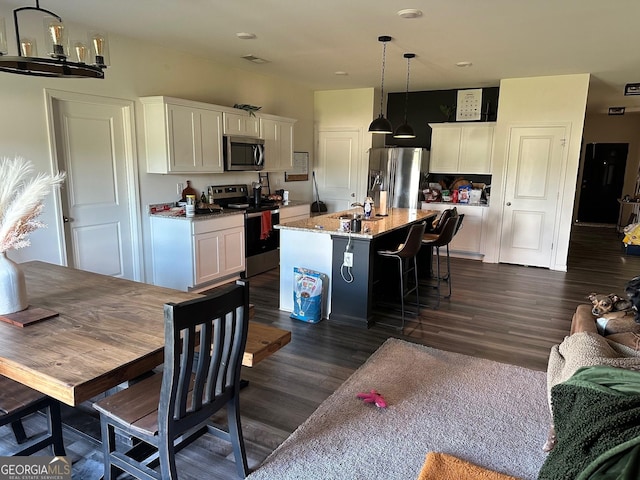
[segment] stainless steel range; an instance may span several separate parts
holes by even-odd
[[[235,184],[233,185],[220,185],[211,187],[214,202],[224,208],[244,210],[245,226],[245,243],[246,269],[245,274],[247,278],[279,266],[279,231],[272,227],[279,223],[279,205],[275,202],[266,200],[261,197],[258,190],[254,190],[258,195],[250,196],[248,186],[243,184]]]

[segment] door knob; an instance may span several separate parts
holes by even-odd
[[[351,197],[355,197],[355,193],[352,192],[351,195]]]
[[[511,206],[511,202],[507,202],[506,204],[507,206]]]

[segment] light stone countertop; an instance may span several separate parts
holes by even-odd
[[[233,209],[227,208],[220,211],[209,213],[197,213],[192,217],[186,217],[183,210],[181,210],[176,207],[171,209],[170,204],[156,204],[148,206],[151,208],[157,209],[157,211],[149,212],[150,216],[164,217],[179,220],[197,221],[202,220],[206,220],[231,215],[244,214],[245,210],[243,209]],[[289,207],[293,207],[303,205],[310,205],[310,202],[290,200],[289,202],[282,202],[278,205],[280,209]]]
[[[353,214],[361,214],[362,208],[356,208],[295,221],[277,225],[273,227],[282,230],[303,230],[309,232],[339,236],[367,239],[371,239],[423,219],[427,220],[435,218],[439,212],[435,210],[429,210],[394,208],[388,210],[389,215],[385,217],[374,216],[371,220],[362,220],[362,230],[358,233],[350,233],[339,230],[341,216],[353,218]]]

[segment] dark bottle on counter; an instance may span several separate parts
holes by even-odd
[[[200,202],[203,204],[207,204],[208,203],[207,198],[203,190],[200,198]]]

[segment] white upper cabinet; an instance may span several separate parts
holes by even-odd
[[[238,113],[225,111],[223,115],[224,121],[224,135],[236,135],[243,136],[260,137],[260,126],[258,117],[250,115],[249,113],[242,111],[238,111]]]
[[[152,173],[219,173],[224,171],[222,148],[222,112],[213,105],[160,96],[140,98],[144,109],[145,135],[147,162],[147,172]]]
[[[265,171],[280,172],[290,170],[293,164],[293,131],[296,120],[272,115],[259,113],[254,116],[240,110],[227,107],[162,96],[140,98],[143,105],[148,173],[176,174],[197,173],[224,173],[223,135],[246,136],[263,139],[265,143]]]
[[[291,170],[293,163],[293,132],[295,120],[267,115],[260,115],[260,138],[264,139],[265,143],[265,170],[271,172]]]
[[[491,174],[491,161],[493,149],[495,122],[483,122],[470,124],[448,123],[429,124],[432,129],[431,147],[429,171],[435,173],[487,174]]]

